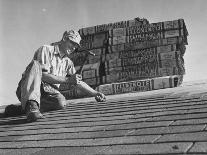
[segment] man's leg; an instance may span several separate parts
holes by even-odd
[[[39,107],[41,93],[40,92],[41,81],[42,75],[42,70],[40,65],[38,61],[33,60],[27,67],[25,73],[21,82],[21,102],[23,110],[25,110],[26,104],[27,101],[30,100],[36,101],[38,104]]]
[[[41,105],[40,107],[40,111],[43,112],[54,110],[57,110],[64,109],[66,105],[66,100],[65,98],[59,91],[48,84],[42,83],[41,90],[41,97],[40,101]]]
[[[38,61],[34,61],[34,59],[27,67],[25,72],[22,78],[20,85],[20,91],[21,91],[20,95],[21,95],[20,99],[22,107],[22,109],[26,112],[28,121],[35,121],[38,119],[43,117],[39,110],[40,104],[40,98],[41,94],[40,89],[41,84],[42,72],[41,66]]]
[[[60,93],[56,93],[58,94],[46,94],[41,97],[41,102],[40,100],[41,104],[40,111],[43,112],[51,111],[53,110],[57,110],[64,109],[66,105],[66,101],[64,96]]]

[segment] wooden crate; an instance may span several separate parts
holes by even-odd
[[[177,20],[169,21],[154,23],[147,24],[138,26],[134,26],[123,28],[116,28],[109,31],[109,36],[111,37],[124,36],[137,34],[153,32],[159,31],[163,31],[175,29],[186,29],[185,26],[184,20],[183,19],[179,19]]]
[[[97,90],[107,95],[110,94],[118,94],[130,92],[136,91],[138,92],[147,91],[151,90],[151,80],[149,79],[145,79],[147,80],[140,80],[132,81],[117,83],[107,84],[98,86],[96,89]]]
[[[80,29],[79,32],[81,36],[89,35],[102,32],[106,32],[112,29],[117,28],[122,28],[134,26],[137,26],[149,24],[149,21],[147,19],[141,18],[143,19],[137,18],[132,19],[123,21],[122,21],[111,23],[98,25],[89,27],[83,28]]]
[[[176,75],[174,76],[169,76],[165,77],[153,78],[152,81],[152,89],[154,90],[159,89],[170,88],[178,86],[178,76]]]
[[[176,76],[171,76],[161,77],[149,79],[137,80],[125,82],[119,82],[121,83],[113,82],[115,83],[101,85],[96,88],[96,90],[101,92],[107,95],[117,94],[133,92],[138,92],[154,90],[166,88],[169,88],[176,87],[180,84],[179,79],[180,81],[179,75],[174,75]]]
[[[161,39],[175,37],[185,37],[184,34],[184,33],[183,29],[175,29],[177,30],[161,31],[162,32],[158,31],[150,33],[135,34],[127,36],[119,36],[111,38],[109,38],[109,45],[115,45],[119,44],[130,43],[144,41],[150,40]]]
[[[164,68],[158,68],[158,76],[162,77],[165,76],[179,75],[179,71],[178,67],[168,67]]]
[[[157,61],[157,56],[156,52],[152,53],[150,54],[152,55],[141,55],[137,57],[130,58],[116,59],[117,58],[109,60],[105,62],[105,67],[110,68],[112,68],[122,66],[129,66],[136,65],[144,63],[150,63],[156,61]]]
[[[105,46],[107,42],[108,38],[108,33],[97,33],[99,34],[95,34],[84,36],[82,37],[81,44],[85,44],[87,43],[91,45],[91,48],[100,48]]]
[[[109,53],[113,53],[116,52],[132,50],[141,49],[156,47],[169,45],[176,44],[185,44],[185,41],[183,37],[173,37],[171,38],[159,39],[147,41],[136,42],[123,44],[116,45],[110,46],[108,46],[108,49]]]

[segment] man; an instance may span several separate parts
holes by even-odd
[[[76,86],[79,89],[92,96],[94,96],[97,101],[105,101],[105,95],[92,89],[89,85],[82,81],[81,75],[75,74],[75,69],[73,63],[68,56],[76,50],[80,45],[81,38],[78,32],[71,30],[64,33],[61,41],[50,45],[45,45],[41,47],[35,52],[34,57],[31,63],[27,67],[23,74],[16,92],[17,96],[21,103],[22,110],[26,112],[27,120],[28,122],[32,122],[37,120],[43,118],[41,112],[46,111],[62,109],[66,106],[66,99],[58,90],[59,84],[68,84]]]

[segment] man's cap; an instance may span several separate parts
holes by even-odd
[[[68,30],[70,31],[65,31],[63,35],[63,40],[65,40],[67,38],[76,43],[80,46],[81,37],[79,33],[77,31],[73,30]]]

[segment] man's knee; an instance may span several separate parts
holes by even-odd
[[[42,68],[40,63],[36,60],[32,60],[28,66],[26,67],[25,74],[29,74],[31,72],[36,73],[42,75]]]
[[[41,101],[40,108],[41,112],[45,112],[50,111],[64,109],[66,106],[66,101],[63,95],[63,97],[60,95],[59,97],[59,95],[53,98],[49,97],[45,97],[41,99]]]
[[[47,105],[51,107],[51,109],[56,110],[64,109],[66,106],[66,100],[64,96],[62,94],[58,93],[59,94],[56,94],[54,98],[53,98],[51,103],[50,103]]]

